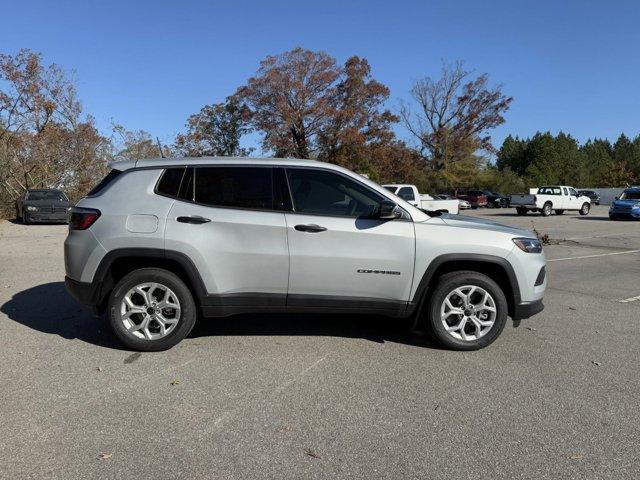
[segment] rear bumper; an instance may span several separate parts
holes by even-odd
[[[75,299],[82,304],[87,305],[94,305],[95,301],[95,289],[93,284],[84,282],[77,281],[65,276],[65,286],[70,295]]]
[[[531,302],[524,302],[514,306],[513,320],[521,320],[529,318],[539,313],[544,309],[544,305],[542,299]]]

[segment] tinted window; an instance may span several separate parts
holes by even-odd
[[[204,167],[195,169],[195,202],[212,206],[257,209],[274,209],[274,197],[273,193],[272,168],[236,167]]]
[[[566,195],[564,196],[569,195],[567,188],[563,188],[563,194]]]
[[[86,196],[93,196],[98,194],[102,191],[118,177],[122,172],[113,168]]]
[[[404,200],[413,201],[415,200],[415,196],[412,188],[408,187],[402,187],[398,192],[398,196]]]
[[[540,187],[538,190],[538,194],[553,195],[560,195],[561,191],[560,187]]]
[[[181,182],[185,169],[186,168],[169,168],[164,171],[156,188],[156,192],[159,194],[171,197],[177,197],[178,195]]]
[[[26,199],[31,200],[37,201],[38,200],[63,201],[67,201],[66,196],[62,192],[54,190],[47,191],[28,191]]]
[[[189,167],[184,174],[180,187],[178,198],[182,200],[189,201],[194,201],[194,188],[193,184],[194,168]]]
[[[354,217],[371,215],[379,207],[382,197],[363,185],[337,173],[310,169],[287,169],[295,212],[325,215]]]

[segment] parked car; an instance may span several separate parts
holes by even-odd
[[[579,195],[589,197],[591,201],[591,203],[596,205],[600,205],[600,197],[598,193],[594,191],[590,190],[579,190],[578,193]]]
[[[167,349],[181,341],[193,327],[198,313],[207,318],[247,312],[315,312],[380,314],[398,318],[419,317],[443,345],[456,350],[475,350],[489,345],[501,334],[509,315],[514,319],[528,318],[543,309],[542,300],[546,286],[545,256],[540,242],[533,233],[480,219],[423,212],[366,178],[330,163],[294,159],[218,158],[165,159],[117,162],[107,177],[71,210],[69,232],[64,245],[67,290],[78,300],[105,314],[116,336],[129,348],[147,351]]]
[[[538,211],[544,216],[549,216],[553,210],[557,215],[561,215],[566,211],[577,211],[582,215],[587,215],[590,210],[590,205],[591,201],[589,197],[579,195],[577,191],[572,187],[568,186],[544,186],[538,188],[536,194],[519,194],[511,195],[510,200],[510,205],[516,208],[518,215],[524,215],[529,211]]]
[[[457,200],[459,203],[459,209],[461,210],[468,209],[472,208],[469,202],[465,200],[458,199],[455,197],[451,195],[447,194],[438,194],[433,197],[442,200]]]
[[[382,186],[386,189],[416,207],[424,210],[435,211],[453,214],[458,214],[459,210],[459,202],[455,199],[448,200],[446,199],[437,199],[426,194],[420,194],[416,186],[409,184],[388,184]]]
[[[478,190],[458,188],[453,191],[453,196],[459,199],[467,201],[470,205],[473,210],[479,207],[485,207],[488,202],[486,195],[482,191]]]
[[[507,208],[509,205],[509,198],[500,193],[488,191],[483,192],[487,199],[487,207],[496,208]]]
[[[626,219],[640,219],[640,187],[631,187],[624,190],[622,194],[614,200],[609,209],[609,217],[611,220]]]
[[[21,198],[16,201],[16,219],[21,221],[26,224],[40,222],[57,222],[66,223],[69,209],[73,204],[62,191],[54,189],[28,189]]]

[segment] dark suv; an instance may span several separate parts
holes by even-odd
[[[16,201],[16,219],[21,221],[26,224],[38,222],[57,222],[66,223],[69,209],[73,204],[62,191],[54,189],[28,189],[23,196]]]

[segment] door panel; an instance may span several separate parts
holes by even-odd
[[[286,217],[290,257],[289,295],[294,302],[300,294],[309,305],[324,305],[332,299],[343,300],[360,298],[374,301],[409,301],[415,250],[414,227],[412,222],[399,220],[382,222],[378,220],[332,217],[287,213]],[[313,225],[327,228],[323,231],[313,233],[295,230],[296,225]]]
[[[165,248],[187,254],[197,265],[209,295],[227,295],[230,300],[225,304],[233,304],[232,298],[236,297],[241,302],[246,302],[242,294],[280,294],[283,305],[287,291],[289,262],[284,214],[277,212],[269,212],[209,207],[186,202],[176,201],[170,210],[167,220],[165,236]],[[180,217],[202,217],[211,221],[203,223],[188,223],[176,220]]]

